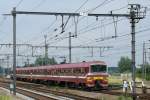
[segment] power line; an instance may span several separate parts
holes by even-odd
[[[127,5],[120,8],[112,10],[113,11],[115,11],[123,9],[127,7],[127,6]],[[91,25],[89,25],[85,27],[85,29],[90,26]],[[90,24],[93,25],[93,24],[94,23]],[[81,28],[80,32],[82,30]],[[84,18],[83,16],[82,18]],[[102,2],[102,4],[103,4],[103,3]],[[113,21],[113,23],[114,23],[114,22]],[[83,29],[84,31],[84,28]],[[96,27],[96,29],[97,29],[97,28]],[[79,32],[79,31],[78,30],[78,32]],[[58,37],[58,36],[57,35],[57,37]],[[54,36],[54,38],[55,38],[55,37]]]
[[[114,22],[115,21],[111,22],[110,22],[104,25],[100,26],[96,26],[90,29],[86,30],[81,33],[77,33],[80,34],[82,34],[88,32],[89,32],[96,29],[101,27],[102,29],[103,26],[107,26],[113,24]],[[126,19],[119,19],[121,20],[117,20],[117,22],[124,20]]]
[[[86,0],[75,12],[79,11],[89,0]],[[66,25],[69,20],[70,16],[69,16],[66,22],[65,27]],[[54,38],[59,36],[58,35],[58,34],[54,36]],[[53,38],[50,38],[47,40],[51,40]],[[61,34],[60,32],[59,34]]]
[[[103,26],[104,25],[100,26],[97,26],[88,30],[86,30],[81,33],[77,33],[80,35],[81,34],[85,34],[85,33],[96,29],[101,27],[102,29]],[[82,30],[87,29],[88,26],[91,26],[89,25],[87,26],[86,27],[79,30],[78,32],[82,31]],[[115,21],[111,22],[107,24],[105,24],[105,26],[108,25],[115,23],[113,22]],[[58,42],[61,40],[65,39],[66,37],[63,38],[63,36]],[[117,22],[122,21],[120,20],[124,20],[122,19],[117,21]],[[103,18],[103,20],[104,20],[104,19]],[[109,20],[110,20],[110,19],[109,18]],[[101,19],[101,21],[102,21],[102,20]],[[91,23],[91,25],[92,25],[92,24]],[[54,38],[55,38],[55,37],[54,36]],[[52,39],[52,38],[51,37],[51,39]]]
[[[128,7],[128,5],[125,5],[125,6],[115,9],[111,10],[112,12],[115,11],[121,10]]]
[[[75,12],[79,11],[89,0],[86,0]]]
[[[104,5],[106,1],[107,1],[109,0],[105,0],[105,1],[98,5],[97,7],[93,8],[93,11],[89,9],[87,12],[91,12],[90,13],[94,11],[96,9]],[[52,38],[59,37],[57,36],[62,34],[59,33],[57,35]],[[79,19],[79,21],[80,21],[86,17],[81,17],[83,18]],[[112,1],[113,1],[115,0],[111,0],[111,1],[107,2],[107,4],[111,2]],[[69,28],[70,29],[72,26],[69,27]],[[49,38],[48,40],[50,40]],[[85,2],[86,2],[86,1],[85,0]],[[83,2],[83,4],[84,4],[84,3]]]
[[[83,31],[82,33],[77,33],[79,34],[83,34],[90,31],[94,30],[101,27],[97,26],[88,30]],[[93,27],[93,23],[89,25],[84,28],[83,28],[77,31],[79,32],[85,29],[88,29],[86,28],[92,25]],[[62,36],[61,39],[57,38],[56,40],[60,39],[58,40],[60,41],[56,41],[59,42],[62,40],[66,38],[66,37],[63,38]],[[115,21],[111,22],[107,24],[105,24],[105,26],[115,23],[113,22]],[[54,35],[56,36],[49,39],[50,40],[51,40],[57,37],[58,37],[58,35]],[[125,19],[119,19],[121,20],[117,20],[118,23],[120,21],[123,20]],[[111,19],[110,17],[109,21]],[[101,28],[103,27],[102,25]],[[104,19],[103,18],[103,20],[104,20]],[[101,21],[102,21],[102,20],[101,19]],[[55,43],[56,43],[57,42],[55,42]]]
[[[111,1],[107,0],[104,0],[103,2],[90,10],[89,11],[90,13],[97,9],[98,8],[102,6],[107,3],[108,4],[109,3],[115,0],[109,0]],[[108,1],[109,2],[107,2],[107,1]]]
[[[6,20],[7,18],[7,16],[3,16],[3,18],[1,22],[0,21],[0,26],[2,26]]]
[[[102,42],[102,41],[114,39],[114,37],[112,36],[109,37],[105,39],[99,38],[93,40],[93,41],[98,42]],[[145,28],[147,29],[143,29],[136,32],[136,34],[139,34],[143,32],[150,31],[150,28]],[[117,38],[120,38],[125,37],[131,35],[128,33],[126,34],[125,34],[117,36]],[[121,33],[120,33],[118,34],[123,34]],[[91,44],[89,43],[88,43],[86,44]]]
[[[17,4],[16,7],[17,9],[19,6],[23,1],[24,0],[20,0]]]
[[[31,11],[32,11],[38,8],[43,4],[44,4],[46,0],[41,0],[37,5],[30,10]]]
[[[103,26],[104,25],[101,26],[97,26],[90,29],[84,31],[82,32],[79,31],[84,30],[84,28],[78,31],[79,32],[81,32],[77,34],[79,35],[84,34],[93,30],[97,29],[98,28],[102,28]],[[106,24],[105,25],[106,26],[114,23],[114,21]],[[58,41],[57,42],[61,42],[59,41],[67,38],[68,37],[63,37]],[[116,22],[118,22],[123,20],[125,19],[121,19]],[[87,25],[85,28],[86,29]],[[56,43],[56,41],[54,42]]]

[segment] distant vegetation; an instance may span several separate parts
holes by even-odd
[[[108,73],[111,74],[119,74],[119,68],[117,67],[108,67]]]
[[[130,59],[127,57],[121,57],[120,62],[119,60],[118,65],[120,73],[127,72],[131,72],[131,59]]]
[[[131,66],[131,59],[130,59],[127,57],[121,57],[120,61],[118,62],[119,72],[122,73],[126,73],[127,71],[127,73],[132,71]],[[145,79],[148,80],[150,80],[150,64],[147,63],[144,65],[146,70],[145,69],[146,74],[144,76]],[[143,75],[142,72],[143,68],[142,70],[143,65],[139,65],[142,66],[140,68],[136,68],[136,76],[142,78],[144,77],[142,75]]]
[[[0,65],[0,76],[3,72],[4,74],[4,67],[3,69]]]
[[[34,63],[35,64],[29,64],[25,63],[24,67],[30,67],[28,66],[32,67],[37,66],[48,65],[52,65],[57,64],[57,62],[54,57],[50,58],[40,57],[36,59]]]
[[[142,64],[140,69],[139,67],[136,71],[136,75],[141,78],[143,78],[143,76],[146,80],[150,80],[150,63],[149,65],[148,63],[144,65],[145,69],[144,68],[145,72],[144,70],[144,77],[142,71],[143,71],[142,67],[143,69],[143,65]]]
[[[50,65],[48,64],[52,65],[57,64],[57,62],[54,57],[50,58],[42,57],[44,58],[40,57],[35,60],[35,65]]]

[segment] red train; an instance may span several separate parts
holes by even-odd
[[[49,84],[53,83],[62,84],[66,84],[69,86],[80,86],[86,88],[107,88],[108,86],[108,75],[106,71],[107,67],[105,63],[106,62],[100,61],[94,61],[90,62],[85,62],[68,64],[64,64],[52,65],[35,67],[31,67],[17,68],[16,70],[17,80],[31,81],[36,82],[45,82]]]

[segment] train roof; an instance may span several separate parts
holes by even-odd
[[[41,69],[50,69],[63,68],[76,68],[85,67],[89,67],[90,65],[97,64],[106,65],[104,61],[90,61],[88,62],[82,62],[78,63],[64,64],[50,65],[43,66],[33,67],[28,67],[18,68],[15,70],[28,70]]]

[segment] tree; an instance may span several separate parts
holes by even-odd
[[[137,69],[136,68],[136,72],[137,76],[143,78],[147,80],[150,80],[150,64],[149,63],[145,63],[147,64],[144,64],[144,74],[143,71],[143,64],[139,65],[142,67]],[[144,76],[143,77],[143,75],[144,75]]]
[[[44,58],[40,57],[35,60],[35,65],[52,65],[57,64],[57,63],[54,57],[50,58],[48,58],[42,57]]]
[[[124,72],[131,72],[131,59],[130,59],[127,57],[121,57],[120,61],[118,63],[119,70],[121,73]]]

